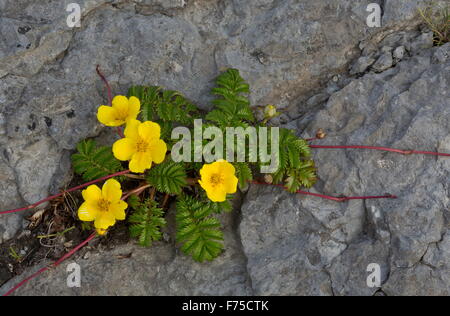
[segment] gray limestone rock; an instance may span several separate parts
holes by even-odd
[[[376,72],[382,72],[392,67],[394,62],[391,52],[385,52],[385,53],[381,55],[372,67],[372,69]]]
[[[362,56],[364,57],[360,57],[355,63],[350,70],[350,75],[362,74],[363,73],[367,70],[369,69],[369,67],[373,65],[377,60],[371,56]]]

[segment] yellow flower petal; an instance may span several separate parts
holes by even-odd
[[[110,210],[114,215],[116,220],[125,220],[126,216],[125,210],[127,209],[128,205],[127,203],[121,200],[117,202],[110,205]]]
[[[221,160],[214,163],[217,166],[219,173],[229,175],[234,175],[236,171],[235,172],[235,167],[230,163],[224,160]]]
[[[152,159],[154,163],[159,164],[163,162],[166,156],[167,151],[167,147],[166,143],[162,140],[158,139],[153,141],[150,144],[150,151]]]
[[[96,218],[99,212],[99,210],[96,204],[91,202],[84,202],[80,207],[78,211],[78,216],[81,221],[85,221],[87,222],[94,221]]]
[[[222,202],[226,201],[226,199],[227,193],[221,188],[218,188],[214,189],[206,191],[209,199],[214,202]]]
[[[120,183],[116,180],[112,179],[108,179],[103,186],[102,191],[102,195],[104,199],[110,202],[116,202],[120,200],[122,196],[122,192]]]
[[[105,230],[114,225],[116,221],[112,212],[103,212],[99,213],[95,220],[94,225],[96,229],[103,229]]]
[[[136,119],[140,111],[141,105],[140,100],[137,98],[133,96],[129,98],[129,114],[128,119]]]
[[[120,114],[125,115],[127,116],[129,112],[129,102],[128,98],[124,96],[118,95],[119,96],[115,96],[112,101],[112,107]]]
[[[225,189],[228,194],[232,194],[236,193],[237,189],[238,179],[235,175],[236,171],[234,166],[230,163],[224,160],[219,160],[221,161],[216,162],[220,175],[221,173],[224,177],[224,185]]]
[[[123,161],[127,161],[131,159],[131,157],[135,154],[136,150],[136,143],[133,139],[129,138],[124,138],[115,142],[112,149],[113,151],[114,156],[119,160]]]
[[[235,175],[228,177],[225,180],[225,189],[227,194],[233,194],[237,192],[238,179]]]
[[[95,201],[93,202],[100,200],[102,197],[102,192],[100,188],[96,185],[91,185],[86,189],[82,191],[82,195],[84,200],[87,201]]]
[[[141,124],[142,124],[140,121],[136,120],[129,120],[125,129],[124,134],[126,138],[130,138],[136,140],[138,139],[139,135],[138,129]]]
[[[123,120],[118,119],[118,115],[117,110],[113,108],[108,106],[100,106],[98,110],[97,117],[100,122],[105,125],[113,127],[122,125],[126,122]]]
[[[152,122],[148,121],[141,124],[138,129],[139,132],[139,136],[143,139],[147,141],[150,141],[154,139],[159,139],[161,134],[161,129],[159,125],[159,124]]]
[[[217,165],[211,164],[205,164],[200,171],[200,174],[202,179],[206,179],[210,177],[213,173],[217,173],[218,171]]]
[[[212,189],[212,186],[210,186],[209,182],[205,182],[201,180],[198,180],[198,182],[202,188],[206,191],[210,191],[208,190]]]
[[[129,164],[129,168],[131,172],[138,173],[143,173],[146,169],[150,169],[152,165],[152,156],[148,153],[139,152],[135,154],[134,154]]]

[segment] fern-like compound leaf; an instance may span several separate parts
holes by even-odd
[[[77,147],[78,152],[72,155],[72,162],[75,173],[81,175],[85,181],[90,181],[118,172],[122,170],[122,165],[113,155],[111,147],[103,146],[97,148],[95,141],[91,140],[86,140],[79,143]]]
[[[212,209],[208,202],[199,201],[192,197],[182,196],[177,203],[177,213],[176,217],[177,227],[177,234],[176,238],[178,242],[182,244],[181,249],[184,253],[192,255],[195,260],[200,262],[211,261],[219,255],[223,249],[223,233],[221,230],[221,225],[218,219],[212,216]]]
[[[179,92],[170,90],[164,90],[160,87],[154,86],[132,86],[128,92],[128,96],[134,96],[140,99],[141,103],[141,113],[143,121],[150,121],[172,123],[179,123],[183,125],[189,125],[193,122],[195,115],[198,111],[196,106],[188,100]]]
[[[207,114],[206,119],[217,124],[218,126],[223,128],[227,126],[243,127],[248,126],[248,122],[254,122],[254,116],[248,99],[244,94],[249,94],[249,86],[240,75],[238,70],[234,69],[229,69],[218,77],[216,81],[217,87],[212,89],[212,93],[219,97],[212,102],[215,106],[214,110]]]
[[[167,161],[163,163],[155,166],[150,169],[147,175],[147,181],[152,185],[159,191],[169,194],[180,194],[187,183],[187,178],[186,171],[182,163],[176,163],[172,161]]]
[[[164,216],[163,209],[157,207],[155,201],[147,200],[142,204],[136,196],[132,196],[128,199],[128,203],[135,211],[130,215],[128,220],[131,225],[129,229],[131,237],[139,239],[138,240],[139,245],[146,247],[150,247],[154,241],[159,241],[162,237],[161,228],[166,225],[166,221],[163,216]]]
[[[249,181],[253,180],[253,175],[252,171],[250,167],[247,163],[235,163],[233,164],[234,166],[236,171],[236,175],[239,181],[239,187],[242,191],[243,190],[248,186]]]
[[[284,182],[290,192],[295,192],[302,188],[309,188],[313,186],[317,180],[316,169],[313,161],[310,159],[311,155],[311,151],[308,142],[296,136],[292,130],[284,129],[280,129],[280,143],[279,147],[280,153],[280,164],[278,170],[272,175],[274,183],[280,183]]]

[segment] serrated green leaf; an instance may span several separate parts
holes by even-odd
[[[197,200],[192,197],[182,196],[178,198],[177,207],[177,212],[176,216],[177,228],[177,242],[182,244],[181,249],[184,253],[189,254],[197,261],[201,262],[206,261],[210,261],[217,257],[223,250],[223,244],[219,242],[223,240],[223,235],[220,222],[216,218],[211,216],[212,211],[210,203]]]
[[[184,166],[180,163],[176,163],[172,161],[167,161],[150,169],[146,177],[148,182],[155,187],[158,191],[163,192],[169,194],[180,194],[183,188],[187,183],[187,177],[186,172]]]
[[[127,202],[135,211],[129,216],[128,221],[131,224],[129,228],[131,237],[138,239],[139,245],[146,247],[150,247],[153,242],[161,239],[162,237],[161,228],[165,226],[166,222],[163,217],[164,213],[162,209],[157,207],[155,201],[148,200],[143,203],[135,196],[130,196]]]
[[[241,94],[249,92],[249,86],[240,75],[238,70],[234,69],[229,69],[218,77],[216,81],[217,86],[212,89],[212,93],[220,97],[212,101],[215,107],[206,117],[206,119],[217,124],[219,127],[224,128],[228,126],[244,126],[248,125],[247,122],[254,122],[254,118],[253,113],[249,105],[250,103],[247,97]]]
[[[247,163],[235,163],[233,164],[236,170],[236,175],[239,181],[239,186],[241,190],[243,190],[248,187],[248,182],[252,180],[253,180],[253,174],[251,169]]]
[[[78,153],[72,154],[72,163],[75,173],[81,175],[85,181],[91,181],[123,170],[120,162],[113,155],[111,147],[103,146],[98,148],[93,140],[86,140],[79,143],[77,146]]]

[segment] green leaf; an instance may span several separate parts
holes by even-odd
[[[284,129],[280,129],[280,165],[277,171],[272,175],[274,183],[278,184],[284,182],[290,192],[295,192],[302,188],[309,188],[313,186],[317,180],[316,169],[313,160],[310,159],[311,155],[311,151],[308,142],[296,136],[292,130]]]
[[[79,143],[77,147],[78,152],[72,155],[72,162],[75,173],[81,175],[85,181],[90,181],[118,172],[122,170],[122,165],[113,155],[111,147],[103,146],[98,148],[93,140],[86,140]]]
[[[241,190],[243,190],[248,187],[248,182],[252,180],[253,180],[253,174],[251,169],[247,163],[235,163],[233,164],[236,170],[236,175],[239,181],[239,186]]]
[[[151,247],[152,242],[161,240],[162,237],[161,228],[166,225],[166,221],[163,217],[164,213],[162,209],[157,207],[155,201],[147,200],[142,204],[137,196],[130,196],[127,202],[135,211],[130,215],[128,220],[131,225],[129,229],[131,237],[137,238],[140,245],[144,247]]]
[[[212,209],[209,202],[202,202],[192,197],[182,196],[178,198],[177,207],[177,212],[176,216],[177,228],[177,233],[176,237],[177,241],[182,244],[181,249],[184,253],[192,255],[195,260],[200,262],[211,261],[219,255],[223,249],[223,233],[221,230],[221,225],[217,218],[212,216]]]
[[[290,169],[288,172],[288,177],[286,180],[286,185],[289,191],[294,193],[303,187],[308,188],[313,186],[317,179],[316,175],[316,171],[313,160],[301,161],[301,166],[295,169]]]
[[[174,123],[179,123],[183,125],[188,125],[192,124],[195,117],[198,113],[197,107],[177,91],[168,90],[164,90],[160,87],[154,86],[132,86],[128,92],[128,96],[135,96],[140,99],[142,116],[143,121],[158,121]]]
[[[250,107],[250,103],[247,97],[242,94],[249,94],[249,86],[240,75],[238,70],[234,69],[229,69],[218,77],[216,81],[217,87],[212,89],[212,93],[219,97],[212,102],[215,106],[214,110],[207,114],[206,119],[217,124],[219,127],[224,128],[228,126],[232,126],[236,127],[241,126],[243,127],[248,126],[248,122],[253,122],[255,121],[253,113]]]
[[[180,163],[176,163],[172,161],[167,161],[163,163],[155,166],[150,169],[146,177],[148,182],[155,187],[158,191],[163,192],[169,194],[180,194],[187,183],[187,177],[186,172],[184,166]]]
[[[128,92],[128,97],[135,96],[140,100],[141,104],[141,116],[144,121],[155,121],[155,113],[154,104],[158,102],[159,98],[159,94],[162,88],[158,87],[132,86]]]

